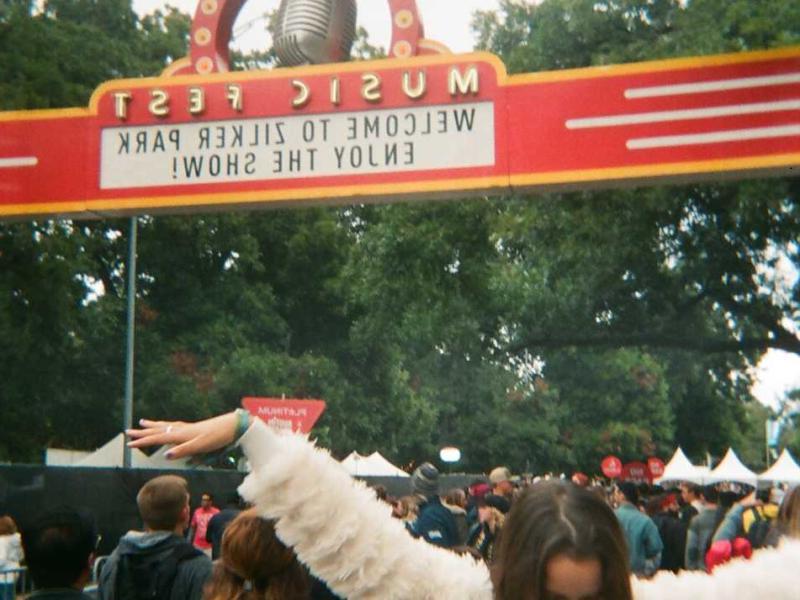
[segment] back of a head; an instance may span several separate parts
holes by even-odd
[[[437,468],[430,463],[426,462],[419,466],[413,473],[411,478],[412,492],[427,497],[438,495],[439,490],[439,472]]]
[[[12,535],[18,532],[17,526],[13,518],[8,515],[3,515],[5,516],[0,517],[0,536]]]
[[[512,476],[510,471],[508,467],[502,466],[498,466],[491,471],[489,475],[489,479],[492,486],[496,486],[506,481],[510,481]]]
[[[756,489],[755,494],[755,499],[765,504],[770,503],[772,495],[772,487],[764,487]]]
[[[466,504],[466,495],[463,489],[458,488],[454,488],[449,490],[445,496],[445,502],[451,506],[464,507]]]
[[[156,531],[172,531],[181,521],[184,509],[187,505],[189,494],[186,480],[181,477],[170,475],[164,475],[149,480],[140,490],[137,496],[137,503],[142,520],[148,529]]]
[[[706,485],[700,488],[699,495],[708,503],[716,504],[719,500],[719,493],[715,485],[711,484],[710,485]]]
[[[377,499],[384,502],[388,501],[388,492],[385,486],[380,484],[376,484],[371,487],[374,492]]]
[[[622,493],[626,500],[632,504],[637,505],[639,500],[639,492],[637,487],[634,483],[627,481],[623,481],[618,484],[618,490]]]
[[[541,600],[547,597],[547,565],[550,560],[559,555],[565,555],[575,560],[596,559],[602,567],[602,585],[599,597],[628,600],[632,598],[630,586],[627,547],[617,519],[610,507],[596,495],[569,482],[547,481],[535,484],[526,490],[513,505],[501,534],[493,575],[496,598],[500,600]]]
[[[719,499],[718,504],[724,508],[727,509],[731,508],[739,499],[741,497],[736,492],[730,491],[719,492]]]
[[[680,507],[683,507],[697,500],[699,495],[699,485],[692,483],[685,482],[680,484],[679,488],[676,492],[678,502]]]
[[[283,599],[308,597],[310,586],[308,574],[297,560],[292,549],[287,547],[277,538],[273,523],[252,514],[245,513],[238,516],[228,525],[222,538],[221,556],[210,585],[207,597],[213,600],[226,600],[234,597],[243,599],[251,597],[244,593],[252,589],[253,598]]]
[[[95,549],[97,538],[94,521],[90,514],[67,507],[63,507],[47,512],[32,523],[24,527],[22,533],[22,541],[27,567],[33,581],[38,588],[71,588],[88,569],[90,557]]]

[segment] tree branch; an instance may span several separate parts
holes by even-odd
[[[644,333],[638,334],[604,335],[552,335],[530,336],[518,342],[509,344],[505,350],[514,353],[533,348],[542,348],[553,349],[571,347],[615,348],[634,347],[647,347],[680,349],[701,352],[710,354],[717,353],[742,352],[756,350],[778,349],[800,354],[800,339],[788,334],[773,339],[764,337],[746,339],[741,341],[729,338],[718,339],[659,333]]]

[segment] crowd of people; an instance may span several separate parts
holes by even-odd
[[[755,550],[777,546],[789,528],[789,517],[780,518],[780,506],[786,495],[782,487],[771,487],[754,490],[735,483],[701,486],[684,481],[669,488],[625,481],[612,485],[600,479],[592,481],[580,472],[571,478],[572,484],[589,490],[613,509],[626,542],[630,571],[640,578],[650,578],[660,570],[676,573],[687,570],[711,572],[717,566],[737,557],[750,557]],[[489,474],[489,484],[479,479],[465,489],[452,489],[439,497],[431,482],[436,468],[426,464],[416,471],[412,480],[414,494],[396,499],[386,498],[383,488],[376,489],[377,497],[392,504],[394,516],[407,522],[412,535],[420,535],[433,544],[473,554],[491,564],[494,558],[494,543],[502,530],[506,516],[515,500],[540,480],[512,477],[507,467],[498,467]],[[786,513],[793,495],[788,495]]]
[[[97,596],[102,600],[161,598],[174,600],[375,598],[509,600],[569,600],[691,598],[797,598],[800,579],[793,566],[800,557],[800,488],[749,493],[734,486],[663,489],[623,482],[612,487],[593,484],[584,478],[516,482],[507,467],[498,467],[464,489],[440,489],[439,472],[431,463],[420,464],[411,477],[411,495],[392,499],[382,487],[369,488],[351,478],[329,455],[301,436],[275,431],[240,411],[196,423],[142,422],[142,429],[129,431],[133,447],[172,444],[172,457],[213,451],[238,441],[253,468],[238,491],[247,508],[233,499],[221,512],[207,493],[193,513],[186,480],[172,475],[154,477],[140,489],[136,499],[144,529],[125,534],[100,571]],[[71,508],[50,512],[22,532],[21,544],[30,574],[38,588],[35,598],[87,600],[82,590],[88,580],[98,537],[90,516]]]

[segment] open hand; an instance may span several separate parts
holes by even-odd
[[[236,413],[232,412],[201,421],[190,423],[179,421],[154,421],[143,419],[139,422],[141,429],[127,429],[126,433],[131,440],[128,445],[135,448],[166,445],[175,445],[166,454],[167,458],[174,459],[211,452],[226,447],[235,441],[237,418]]]

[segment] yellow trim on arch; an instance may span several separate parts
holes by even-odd
[[[16,204],[4,205],[0,204],[0,219],[19,216],[45,214],[57,215],[70,214],[87,214],[87,206],[85,202],[80,201],[78,202],[46,202],[31,204]]]
[[[84,108],[67,108],[63,109],[42,109],[19,111],[0,111],[0,122],[15,121],[22,121],[73,118],[83,118],[91,116],[90,110]]]
[[[422,38],[418,43],[418,47],[422,49],[427,50],[441,54],[453,56],[453,53],[448,46],[440,42],[433,40]]]
[[[192,66],[191,59],[188,55],[179,59],[175,60],[166,67],[165,68],[160,75],[160,78],[171,77],[175,76],[176,72],[188,66]]]
[[[93,199],[78,203],[43,202],[19,205],[0,205],[0,215],[11,216],[26,214],[96,212],[139,209],[177,208],[189,206],[219,206],[260,203],[285,203],[312,200],[351,198],[370,196],[388,196],[427,193],[484,190],[499,188],[508,189],[508,177],[497,177],[454,179],[436,181],[357,185],[337,187],[296,188],[270,191],[252,191],[232,193],[210,193],[190,195],[146,196],[122,199]]]
[[[618,180],[687,175],[734,171],[745,171],[783,167],[800,169],[800,152],[762,157],[749,157],[733,159],[720,159],[680,163],[668,163],[633,167],[593,169],[551,172],[536,174],[519,174],[510,176],[510,186],[516,187],[578,183],[602,180]]]
[[[508,76],[508,85],[512,86],[580,79],[629,75],[676,70],[749,63],[784,58],[800,57],[800,46],[791,46],[783,48],[771,50],[740,52],[696,57],[677,58],[606,66],[598,66],[523,74],[516,74]]]

